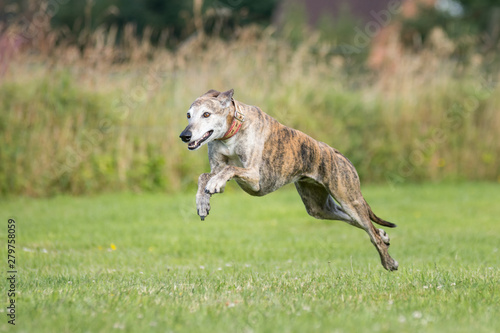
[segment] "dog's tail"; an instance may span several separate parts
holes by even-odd
[[[375,215],[370,206],[367,204],[369,212],[370,219],[374,222],[380,225],[392,228],[394,228],[398,226],[395,224],[382,219]]]

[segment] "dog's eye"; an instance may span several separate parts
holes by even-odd
[[[187,117],[188,120],[189,118],[190,120],[191,116],[188,112]]]
[[[206,118],[207,118],[211,115],[210,114],[209,112],[205,112],[204,114],[203,112],[203,117]]]

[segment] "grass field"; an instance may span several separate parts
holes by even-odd
[[[194,191],[174,196],[159,194],[108,194],[78,198],[66,196],[44,199],[11,198],[0,202],[3,222],[1,244],[2,257],[6,259],[7,219],[12,216],[17,222],[17,258],[18,279],[16,332],[374,332],[498,332],[500,328],[500,223],[499,184],[467,183],[455,185],[409,185],[393,188],[386,186],[370,186],[362,188],[367,200],[378,215],[398,224],[398,228],[387,231],[391,237],[391,254],[400,264],[399,272],[387,273],[380,264],[378,255],[365,233],[341,222],[316,220],[308,216],[293,188],[286,188],[263,198],[253,198],[231,187],[223,194],[212,197],[212,214],[202,223],[195,214]],[[3,282],[0,332],[13,331],[6,319],[7,285]]]

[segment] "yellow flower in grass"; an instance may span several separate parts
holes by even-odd
[[[113,251],[117,249],[116,245],[113,243],[111,243],[110,247],[112,251],[113,249]]]

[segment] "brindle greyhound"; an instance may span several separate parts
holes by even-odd
[[[200,174],[196,199],[197,211],[202,220],[209,214],[211,194],[223,192],[227,181],[234,179],[243,190],[252,196],[262,196],[272,192],[286,184],[294,182],[308,213],[315,218],[344,221],[367,232],[371,241],[379,252],[383,267],[390,271],[397,270],[399,263],[388,254],[389,238],[384,230],[375,228],[371,221],[390,228],[397,226],[376,216],[361,194],[359,177],[354,167],[348,159],[335,149],[322,142],[317,141],[300,131],[284,126],[255,106],[246,105],[233,99],[233,89],[225,92],[211,90],[195,100],[188,111],[187,116],[189,123],[179,137],[188,144],[188,149],[195,150],[207,142],[211,172]]]

